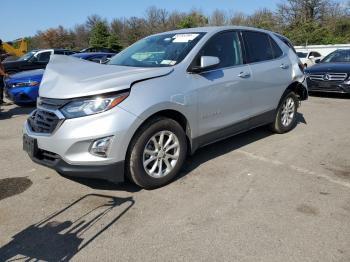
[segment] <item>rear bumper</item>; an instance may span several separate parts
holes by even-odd
[[[66,162],[58,155],[50,152],[38,149],[38,153],[34,156],[30,156],[33,162],[45,166],[54,170],[60,174],[64,176],[81,178],[100,179],[109,181],[113,183],[117,183],[124,182],[124,161],[120,161],[120,162],[102,165],[73,165]]]

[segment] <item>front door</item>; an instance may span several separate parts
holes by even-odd
[[[251,73],[248,65],[244,65],[242,56],[241,45],[239,35],[236,31],[226,31],[213,36],[202,49],[199,53],[197,59],[199,60],[201,56],[213,56],[219,58],[220,63],[210,70],[199,74],[190,74],[193,88],[197,90],[198,108],[198,118],[199,136],[207,138],[200,142],[205,143],[228,136],[242,129],[243,130],[247,128],[247,124],[244,120],[248,119],[251,105],[249,96],[246,91],[250,87],[250,82]]]

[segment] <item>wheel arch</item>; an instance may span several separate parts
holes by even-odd
[[[301,83],[296,81],[296,82],[291,83],[286,89],[281,98],[281,99],[290,91],[292,91],[297,94],[297,95],[301,101],[309,99],[308,98],[308,91],[306,87]]]
[[[164,117],[175,120],[177,122],[178,122],[185,132],[188,148],[188,152],[191,152],[192,146],[192,132],[189,121],[188,120],[185,116],[184,114],[177,110],[173,109],[165,109],[154,112],[144,119],[135,131],[130,141],[129,145],[130,147],[131,142],[134,138],[137,133],[147,122],[152,121],[152,119],[159,117]]]

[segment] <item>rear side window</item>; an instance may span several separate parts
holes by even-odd
[[[243,36],[245,43],[247,54],[247,59],[248,63],[251,63],[265,61],[274,59],[274,54],[269,36],[267,34],[258,32],[246,31],[247,32],[243,32]]]
[[[214,69],[230,67],[243,64],[242,54],[240,45],[239,36],[237,32],[224,32],[216,35],[211,38],[200,52],[198,56],[196,61],[196,65],[200,65],[200,56],[214,56],[219,58],[220,62]]]
[[[274,58],[278,58],[282,56],[283,52],[276,42],[270,37],[269,37],[273,53]]]
[[[288,39],[281,36],[277,34],[274,35],[276,36],[283,42],[291,49],[292,49],[295,54],[297,54],[297,53],[294,47]]]

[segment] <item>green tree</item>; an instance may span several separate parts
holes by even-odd
[[[97,48],[107,48],[108,46],[109,40],[108,42],[110,35],[108,26],[105,22],[99,21],[92,27],[91,34],[89,42],[90,46],[90,47]]]
[[[118,52],[123,48],[123,47],[120,42],[116,35],[112,34],[108,37],[108,48],[112,49]]]

